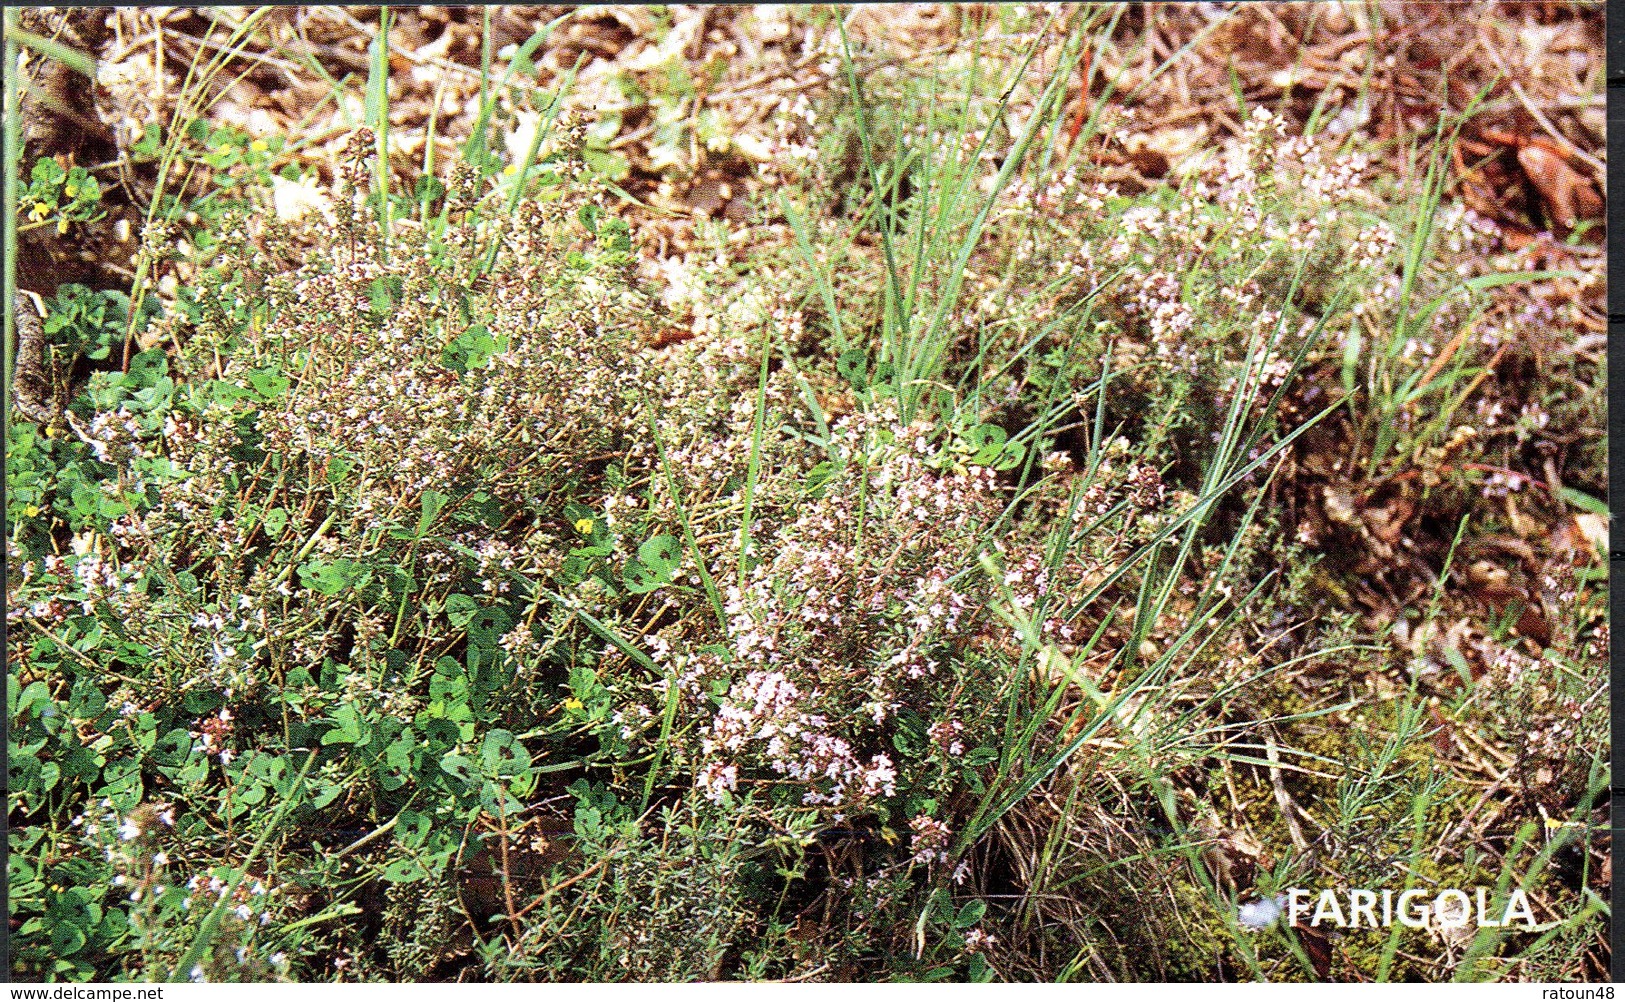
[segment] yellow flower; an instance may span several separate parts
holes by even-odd
[[[49,213],[49,208],[44,202],[36,202],[30,209],[28,214],[31,220],[37,222],[43,220]]]
[[[262,138],[254,139],[250,144],[250,149],[257,153],[264,153],[268,151],[270,147],[268,142]]]
[[[510,164],[504,167],[503,173],[508,176],[511,176],[518,173],[518,165]]]
[[[568,710],[579,710],[584,708],[584,704],[577,698],[571,697],[564,700],[561,705]]]
[[[69,220],[66,218],[59,218],[56,227],[58,234],[66,234],[69,224]]]
[[[574,523],[574,527],[579,534],[584,535],[591,535],[594,530],[595,523],[593,519],[589,518],[581,518]]]
[[[74,184],[67,184],[64,189],[64,194],[69,198],[73,198],[77,197],[78,191],[78,186]]]
[[[23,514],[27,517],[31,518],[36,516],[39,514],[40,510],[38,506],[30,504],[23,508]]]

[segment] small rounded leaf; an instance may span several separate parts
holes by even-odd
[[[670,535],[659,535],[647,541],[640,546],[637,559],[650,570],[658,575],[668,575],[675,570],[681,560],[681,547],[679,541]]]

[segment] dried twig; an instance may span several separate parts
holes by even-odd
[[[1294,847],[1301,853],[1309,851],[1310,844],[1304,834],[1297,816],[1298,809],[1285,785],[1278,748],[1272,735],[1266,730],[1265,739],[1265,749],[1267,758],[1271,763],[1268,770],[1274,794],[1279,810],[1287,824]]]
[[[1520,104],[1540,126],[1545,133],[1567,154],[1587,164],[1593,171],[1593,181],[1602,184],[1606,174],[1606,166],[1601,160],[1582,150],[1558,130],[1551,121],[1530,98],[1493,45],[1487,44],[1483,38],[1485,28],[1480,26],[1480,46],[1490,57],[1509,84],[1510,88]]]

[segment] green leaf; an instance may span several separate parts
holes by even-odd
[[[45,682],[36,680],[30,683],[18,696],[18,681],[16,676],[8,676],[8,700],[15,699],[15,704],[9,708],[9,714],[15,721],[19,716],[27,714],[37,705],[49,706],[50,702],[50,689]]]
[[[445,613],[452,626],[459,629],[465,628],[473,617],[479,610],[479,604],[471,597],[460,593],[454,593],[447,596],[445,603]]]
[[[589,148],[582,151],[583,161],[590,170],[604,179],[614,182],[621,182],[631,175],[631,162],[618,152]]]
[[[482,764],[487,775],[498,776],[512,776],[524,773],[531,765],[531,754],[510,731],[497,729],[487,733],[481,750]]]
[[[838,471],[837,465],[827,460],[820,462],[809,471],[804,487],[815,497],[822,495],[824,486]]]
[[[441,769],[448,775],[466,784],[473,781],[475,774],[474,764],[470,759],[463,755],[455,753],[448,753],[440,759]]]
[[[421,538],[426,535],[428,530],[450,498],[442,493],[431,489],[424,492],[421,499],[421,511],[417,529],[417,536]]]
[[[371,734],[371,728],[368,722],[361,718],[354,704],[344,703],[337,706],[330,719],[338,726],[323,736],[322,741],[323,746],[338,744],[363,745],[369,742]]]
[[[1342,385],[1346,393],[1350,394],[1354,393],[1358,369],[1358,363],[1364,340],[1358,331],[1351,330],[1346,337],[1344,343],[1341,376]]]
[[[123,376],[126,387],[133,389],[148,389],[161,387],[161,382],[168,372],[168,362],[166,354],[161,349],[150,349],[134,355],[131,359],[129,371]]]
[[[486,327],[476,324],[451,341],[442,352],[442,364],[461,375],[481,367],[490,357],[498,352],[499,346]]]
[[[76,953],[86,945],[87,939],[83,930],[78,926],[63,921],[59,921],[52,926],[51,939],[54,953],[58,956],[67,956]]]
[[[328,484],[336,485],[343,481],[354,465],[351,461],[338,456],[331,456],[328,460],[328,466],[325,479]]]
[[[276,507],[268,510],[264,513],[262,525],[266,534],[273,541],[280,538],[288,522],[288,513],[282,507]]]
[[[974,899],[967,902],[960,908],[953,921],[954,926],[959,929],[965,929],[973,926],[981,920],[986,911],[986,902],[980,899]]]
[[[868,388],[868,361],[866,351],[854,348],[841,353],[837,358],[836,363],[837,372],[860,392]]]
[[[287,391],[291,385],[290,380],[283,376],[279,367],[271,366],[252,370],[245,376],[252,387],[265,401],[275,400]]]
[[[381,875],[384,880],[391,883],[408,883],[427,878],[431,875],[415,858],[396,859],[385,868]]]
[[[324,595],[336,595],[347,589],[363,585],[372,575],[364,565],[347,558],[341,558],[332,562],[313,561],[300,565],[298,572],[303,586]]]
[[[512,627],[512,618],[506,611],[496,607],[488,607],[482,609],[471,617],[466,627],[471,650],[476,648],[491,649],[496,647],[502,638]]]
[[[1557,491],[1557,496],[1567,503],[1584,511],[1607,518],[1611,515],[1606,502],[1569,487],[1562,487]]]
[[[388,41],[380,35],[376,35],[369,44],[368,55],[370,70],[364,97],[363,113],[366,124],[376,132],[385,126],[383,118],[387,110],[388,94],[387,52],[384,47]]]
[[[577,218],[590,234],[596,236],[598,232],[598,223],[603,215],[603,208],[593,203],[586,203],[577,211]]]
[[[395,831],[395,841],[398,845],[411,849],[420,848],[425,845],[432,823],[431,815],[411,810],[402,810]]]
[[[582,806],[575,811],[574,822],[575,830],[580,837],[591,839],[596,838],[602,834],[602,814],[596,807]]]
[[[319,810],[329,805],[348,789],[347,785],[336,783],[317,784],[309,805],[311,810]]]
[[[143,129],[142,138],[130,148],[138,158],[156,158],[162,146],[162,137],[161,126],[156,122],[147,122]]]
[[[429,175],[420,175],[414,186],[414,199],[422,203],[429,204],[439,201],[445,194],[445,185],[440,180]]]
[[[103,772],[104,783],[101,794],[111,800],[115,808],[122,811],[133,809],[141,800],[143,788],[139,761],[132,759],[119,759],[108,763]]]
[[[972,452],[968,462],[975,465],[994,466],[1006,449],[1007,433],[1002,427],[990,424],[982,424],[971,430],[966,439]]]
[[[176,768],[184,764],[193,757],[194,742],[189,732],[183,728],[173,728],[156,742],[151,752],[154,761],[160,766]]]
[[[983,746],[972,750],[965,755],[964,761],[967,766],[976,767],[986,765],[998,760],[999,754],[994,748]]]
[[[536,68],[532,59],[523,52],[517,52],[511,62],[511,71],[521,76],[531,77],[536,75]]]
[[[627,591],[633,594],[644,594],[653,591],[670,583],[670,576],[658,574],[650,568],[635,559],[625,565],[622,572],[622,581]]]
[[[977,983],[986,983],[992,980],[993,973],[984,954],[977,954],[972,956],[968,966],[969,981]]]
[[[681,542],[671,535],[659,535],[640,545],[638,558],[628,561],[622,571],[622,581],[628,591],[634,594],[645,594],[670,583],[681,558]]]
[[[641,545],[638,552],[638,559],[651,570],[658,574],[669,574],[677,568],[681,558],[681,545],[677,539],[669,535],[660,535],[650,539]]]

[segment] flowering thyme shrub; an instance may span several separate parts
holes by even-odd
[[[1368,288],[1395,290],[1379,280],[1397,245],[1396,231],[1378,214],[1381,204],[1362,184],[1368,164],[1360,154],[1333,155],[1317,142],[1285,136],[1286,122],[1261,106],[1246,121],[1244,137],[1167,187],[1140,194],[1066,171],[1043,186],[1015,185],[1004,211],[1015,216],[1056,213],[1082,222],[1075,241],[1027,237],[1007,251],[1024,275],[1052,275],[1060,285],[1030,289],[1032,321],[1056,330],[1025,375],[1004,377],[1012,394],[1042,400],[1056,366],[1076,396],[1099,372],[1085,365],[1068,377],[1056,358],[1113,356],[1119,412],[1130,420],[1129,429],[1154,449],[1171,440],[1177,457],[1202,463],[1211,450],[1205,440],[1237,398],[1253,402],[1245,416],[1255,421],[1265,417],[1268,403],[1322,332],[1343,331],[1373,307]]]
[[[833,429],[838,465],[791,518],[751,543],[758,562],[726,593],[729,635],[726,696],[702,735],[703,766],[696,781],[713,799],[736,787],[742,776],[779,776],[800,788],[803,804],[860,805],[893,796],[899,787],[895,740],[903,713],[915,730],[964,727],[958,718],[980,712],[967,701],[965,658],[978,630],[985,627],[982,576],[973,568],[982,535],[1003,508],[991,469],[939,472],[927,465],[938,452],[927,429],[856,415]],[[949,741],[933,751],[922,741],[917,749],[933,771],[948,763]],[[690,675],[695,694],[704,694],[702,673]]]

